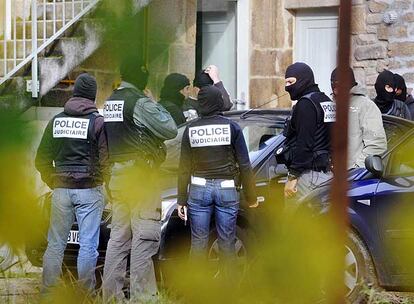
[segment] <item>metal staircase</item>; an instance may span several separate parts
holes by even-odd
[[[93,53],[100,46],[100,37],[97,27],[91,22],[82,22],[82,37],[71,37],[70,32],[77,23],[95,8],[99,0],[0,0],[1,9],[0,14],[3,24],[0,28],[0,86],[18,76],[27,76],[27,90],[31,91],[32,97],[36,98],[45,94],[51,89],[73,69]],[[54,52],[49,52],[53,45]],[[1,15],[3,9],[3,17]]]

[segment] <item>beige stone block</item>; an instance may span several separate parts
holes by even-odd
[[[381,14],[368,14],[366,18],[367,25],[368,24],[379,24],[383,22],[383,14],[379,13]]]
[[[384,25],[386,24],[382,24],[377,27],[377,36],[379,40],[388,40],[390,35],[390,26]]]
[[[352,9],[352,26],[351,30],[353,34],[365,33],[366,31],[366,10],[365,6],[361,5],[357,6],[353,6]]]
[[[164,43],[171,43],[177,40],[181,35],[185,34],[185,28],[184,24],[185,20],[184,16],[186,12],[184,9],[184,0],[154,0],[150,2],[149,9],[149,14],[148,18],[149,22],[148,26],[151,33],[148,40]]]
[[[377,75],[373,74],[375,75],[370,75],[366,77],[366,84],[367,86],[372,85],[374,85],[378,76],[379,75]]]
[[[360,45],[364,45],[373,44],[377,42],[378,41],[377,36],[378,35],[372,34],[360,34],[356,36],[355,39],[356,44]]]
[[[285,26],[282,6],[280,4],[280,0],[251,0],[252,22],[252,42],[255,47],[266,48],[282,48],[284,44],[285,34]]]
[[[382,44],[376,44],[374,45],[360,46],[355,49],[355,53],[354,54],[356,59],[360,61],[360,60],[364,60],[381,59],[386,57],[387,55],[387,51],[386,47]]]
[[[276,78],[255,78],[250,80],[250,95],[251,107],[253,108],[265,105],[266,104],[272,102],[272,100],[277,100],[276,94],[277,86],[277,82]]]
[[[304,9],[313,8],[330,7],[334,7],[339,6],[339,0],[285,0],[285,8],[288,9]]]
[[[251,65],[250,70],[252,76],[276,76],[276,57],[277,53],[276,50],[253,50],[251,58]]]
[[[276,55],[276,73],[279,77],[280,76],[284,77],[285,72],[288,66],[292,64],[293,62],[293,51],[291,50],[286,50],[284,51],[278,51]]]
[[[410,8],[410,6],[412,3],[412,1],[410,0],[398,0],[393,3],[392,8],[397,9],[405,10]]]
[[[407,26],[403,26],[405,25],[401,26],[395,26],[391,28],[391,36],[394,38],[403,38],[408,37],[407,28]]]
[[[384,69],[388,69],[389,61],[388,59],[383,59],[385,60],[379,60],[375,61],[377,62],[377,67],[376,71],[379,73],[383,71]]]
[[[366,82],[366,77],[365,72],[363,68],[356,68],[354,67],[353,69],[355,77],[356,80],[359,84],[364,86]]]
[[[395,58],[391,58],[389,64],[389,69],[398,69],[402,67],[402,63],[397,59]]]
[[[367,25],[366,27],[366,31],[367,33],[371,33],[376,34],[377,32],[377,26],[373,25]]]
[[[408,22],[414,22],[414,12],[410,12],[408,13],[407,13],[402,17],[403,21]]]
[[[368,6],[370,12],[375,13],[381,13],[385,11],[388,7],[388,4],[384,2],[380,1],[369,1]]]
[[[414,54],[414,42],[410,42],[398,42],[389,44],[389,54],[391,57],[404,56],[413,56]]]
[[[185,15],[186,21],[186,42],[190,44],[194,44],[195,46],[196,40],[196,34],[197,6],[197,1],[195,0],[186,0],[186,17]]]
[[[192,75],[194,78],[195,56],[195,46],[187,45],[172,45],[170,49],[169,71],[171,72],[173,71],[188,75]]]

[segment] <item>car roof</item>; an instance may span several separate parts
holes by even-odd
[[[291,115],[291,110],[285,109],[251,109],[249,110],[237,110],[225,112],[222,114],[226,117],[237,120],[238,119],[243,120],[247,120],[251,119],[255,120],[259,120],[263,118],[267,120],[271,119],[275,122],[284,122],[287,117]]]
[[[414,128],[414,122],[410,120],[404,119],[399,117],[388,115],[383,115],[383,120],[389,122],[395,123],[396,124],[401,125],[410,129],[413,128]]]

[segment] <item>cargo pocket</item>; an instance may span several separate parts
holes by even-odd
[[[139,238],[142,240],[149,241],[158,242],[160,241],[161,231],[161,224],[159,221],[149,220],[140,220],[139,223]]]

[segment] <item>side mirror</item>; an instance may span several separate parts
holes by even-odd
[[[368,156],[365,160],[365,165],[366,169],[376,177],[382,177],[384,173],[384,168],[381,157],[377,155],[370,155],[372,156]]]

